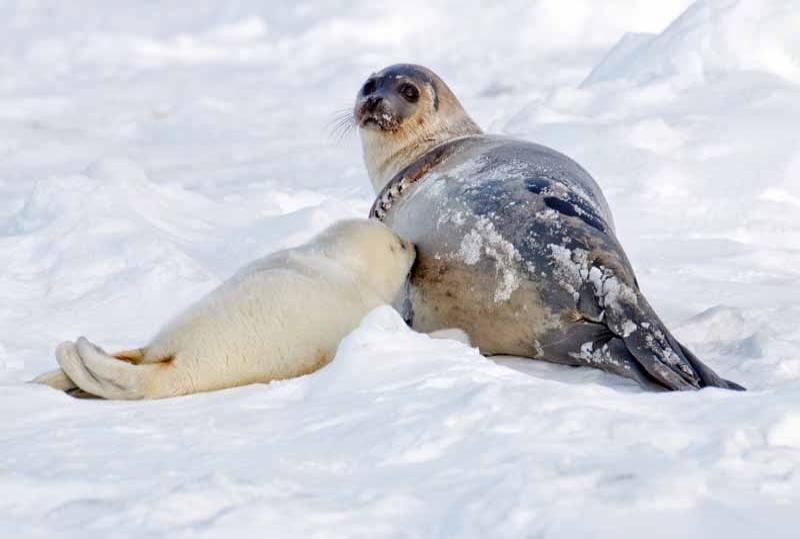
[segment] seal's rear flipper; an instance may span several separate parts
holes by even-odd
[[[593,320],[613,335],[606,350],[608,356],[600,355],[601,367],[607,370],[617,361],[623,365],[635,362],[645,371],[648,379],[669,390],[696,390],[705,387],[718,387],[727,389],[742,390],[741,386],[721,378],[676,340],[656,314],[640,290],[633,274],[622,267],[595,265],[586,271],[586,280],[578,298],[578,312],[585,320]]]
[[[646,328],[640,325],[630,333],[623,338],[626,348],[652,377],[667,388],[673,390],[694,390],[703,387],[702,381],[689,362],[679,350],[675,350],[669,343],[663,330],[659,327],[653,328],[652,318],[648,320]]]
[[[78,386],[67,376],[63,370],[59,368],[42,374],[31,380],[31,383],[43,384],[62,391],[67,392],[78,389]]]
[[[734,390],[745,390],[742,386],[724,379],[718,375],[675,339],[649,307],[644,297],[640,295],[638,305],[641,316],[637,317],[636,309],[632,309],[625,323],[632,329],[623,339],[628,350],[651,375],[667,388],[675,390],[691,390],[706,387],[715,387]]]
[[[76,343],[65,342],[56,347],[56,358],[60,366],[75,383],[84,391],[109,399],[139,399],[144,397],[143,392],[134,375],[130,370],[137,367],[125,362],[115,359],[90,343],[82,336]]]
[[[76,343],[64,342],[56,348],[56,359],[68,377],[73,380],[78,387],[88,393],[108,399],[131,400],[142,399],[148,397],[148,389],[152,387],[152,378],[161,374],[166,374],[162,364],[154,364],[136,365],[110,355],[81,336]]]
[[[746,391],[746,388],[734,382],[720,377],[694,355],[689,349],[673,338],[672,339],[678,346],[700,376],[706,386],[717,387],[738,391]]]
[[[97,399],[98,397],[79,388],[66,374],[62,369],[56,369],[38,376],[30,382],[33,383],[42,384],[64,392],[72,397],[80,399]]]
[[[40,375],[33,379],[30,383],[42,384],[64,392],[73,397],[78,398],[98,398],[97,396],[82,389],[65,373],[63,369],[58,368]],[[113,358],[131,363],[138,363],[143,361],[143,349],[136,349],[113,354]]]
[[[642,294],[637,291],[636,302],[621,302],[606,311],[610,327],[620,333],[627,349],[657,382],[672,390],[694,390],[706,387],[718,387],[726,389],[743,390],[741,386],[720,377],[676,340],[653,311]]]
[[[570,327],[567,334],[557,341],[543,347],[543,356],[547,361],[574,366],[583,366],[595,368],[636,381],[644,388],[655,391],[666,391],[666,387],[655,380],[640,364],[627,348],[623,339],[613,334],[604,324],[587,321],[582,321]],[[576,341],[582,343],[578,351],[574,350],[573,345]]]
[[[627,348],[622,338],[614,337],[607,342],[608,355],[609,361],[601,368],[606,371],[636,380],[643,387],[655,391],[665,391],[668,389],[660,384],[649,375]]]

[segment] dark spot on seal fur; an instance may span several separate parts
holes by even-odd
[[[525,180],[525,186],[527,190],[535,194],[540,194],[552,183],[548,180],[543,178],[529,178]]]
[[[606,232],[606,226],[595,214],[591,207],[584,202],[572,197],[569,201],[561,199],[557,197],[548,196],[544,198],[544,204],[548,207],[567,216],[576,217],[580,219],[589,226],[602,232]]]
[[[553,196],[549,196],[544,198],[544,204],[548,207],[568,216],[578,217],[579,215],[573,206],[568,202]]]

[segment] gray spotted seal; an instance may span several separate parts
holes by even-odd
[[[370,217],[383,221],[417,246],[418,255],[407,289],[396,302],[414,328],[426,332],[452,327],[463,328],[482,353],[524,356],[569,365],[594,367],[636,380],[645,387],[672,390],[690,390],[710,386],[743,390],[738,384],[722,379],[672,336],[641,293],[629,260],[616,237],[612,215],[601,191],[591,176],[571,158],[543,146],[507,137],[483,134],[445,83],[427,67],[399,63],[370,76],[358,92],[352,118],[361,136],[366,167],[377,195]]]

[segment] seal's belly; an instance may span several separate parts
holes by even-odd
[[[564,326],[565,311],[547,302],[540,292],[540,283],[531,277],[531,265],[513,244],[486,218],[480,218],[455,204],[437,214],[422,199],[398,208],[387,219],[387,223],[401,235],[415,243],[418,253],[411,275],[409,288],[396,303],[418,331],[427,332],[448,328],[461,328],[469,334],[473,343],[485,354],[502,354],[538,357],[542,356],[542,345]],[[424,214],[438,216],[434,223],[422,218]]]
[[[510,289],[504,290],[495,278],[496,273],[489,268],[466,265],[455,258],[444,258],[423,254],[412,276],[408,299],[413,313],[412,326],[419,331],[428,332],[446,328],[461,328],[469,334],[474,344],[485,354],[503,354],[538,357],[542,354],[540,341],[546,329],[560,324],[559,315],[544,305],[538,292],[536,284],[524,277]]]

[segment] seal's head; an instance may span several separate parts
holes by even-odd
[[[390,303],[400,291],[415,260],[416,250],[414,244],[400,237],[386,225],[375,220],[359,219],[346,219],[336,223],[318,235],[315,242],[311,242],[312,249],[338,264],[348,269],[354,277],[354,283],[369,288],[378,293],[386,303]]]
[[[396,173],[435,146],[456,137],[481,133],[479,127],[472,121],[448,86],[434,73],[425,67],[409,64],[395,64],[369,76],[358,92],[353,114],[360,133],[366,166],[376,192],[380,190]]]

